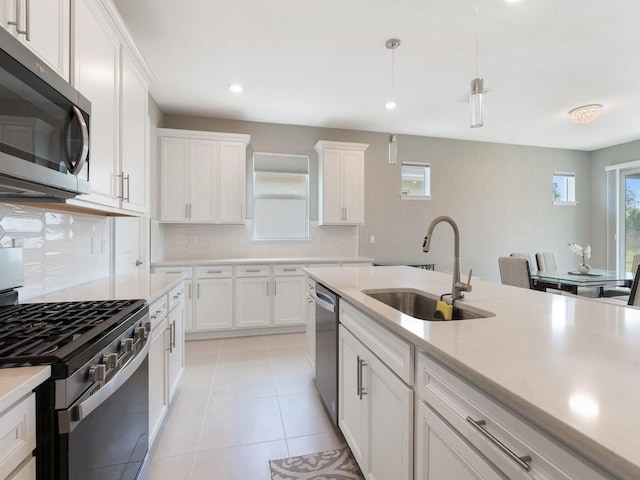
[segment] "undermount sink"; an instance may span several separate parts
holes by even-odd
[[[444,321],[440,318],[436,318],[434,315],[439,297],[433,297],[419,291],[410,289],[388,289],[384,290],[367,290],[363,292],[372,298],[385,304],[407,315],[421,320],[430,321]],[[454,302],[453,313],[452,320],[461,320],[492,317],[496,314],[467,306],[461,307]]]

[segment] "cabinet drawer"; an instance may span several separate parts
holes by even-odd
[[[185,291],[184,290],[184,284],[182,281],[178,286],[174,287],[168,294],[168,306],[169,312],[179,303],[183,300]]]
[[[0,413],[0,478],[6,478],[26,459],[32,455],[32,452],[36,445],[35,432],[35,394],[32,394],[27,397],[16,404],[8,410]]]
[[[304,269],[305,265],[303,264],[291,264],[287,265],[273,265],[273,272],[274,276],[298,276],[304,275],[303,267]]]
[[[364,344],[407,384],[411,386],[413,382],[413,352],[412,345],[397,336],[346,302],[340,301],[340,322],[344,325]]]
[[[196,274],[197,278],[228,278],[232,276],[232,266],[209,265],[211,266],[202,266],[196,267]]]
[[[183,274],[188,278],[192,278],[193,272],[192,267],[188,266],[179,266],[175,267],[153,267],[153,273],[160,274]]]
[[[421,399],[435,410],[474,447],[486,457],[510,479],[540,480],[601,479],[613,479],[594,464],[551,437],[520,416],[477,389],[425,354],[420,352],[417,356],[416,392]],[[515,457],[529,456],[529,470]],[[481,427],[477,424],[484,422]]]
[[[151,324],[151,331],[153,331],[166,315],[168,308],[167,295],[163,295],[162,298],[150,305],[149,312],[149,316]]]
[[[247,277],[270,276],[270,265],[242,265],[235,267],[235,272],[237,277]]]

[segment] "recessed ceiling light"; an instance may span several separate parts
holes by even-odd
[[[587,124],[593,122],[599,115],[602,109],[602,105],[598,104],[589,104],[591,105],[586,105],[570,110],[569,114],[574,122],[580,124]]]
[[[395,101],[389,101],[385,104],[385,108],[389,110],[391,110],[395,109],[397,105]]]
[[[237,84],[231,84],[229,88],[231,92],[236,93],[240,93],[243,91],[243,87],[241,85]]]

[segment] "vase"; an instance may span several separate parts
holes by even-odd
[[[585,274],[589,273],[590,269],[590,266],[585,264],[579,264],[578,269],[579,273],[584,274]]]

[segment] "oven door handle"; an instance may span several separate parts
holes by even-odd
[[[67,409],[59,412],[59,426],[60,434],[66,434],[72,432],[80,422],[100,406],[104,402],[130,378],[142,364],[146,358],[149,350],[150,342],[146,341],[144,345],[137,355],[127,362],[113,378],[93,394],[87,397],[84,395]]]

